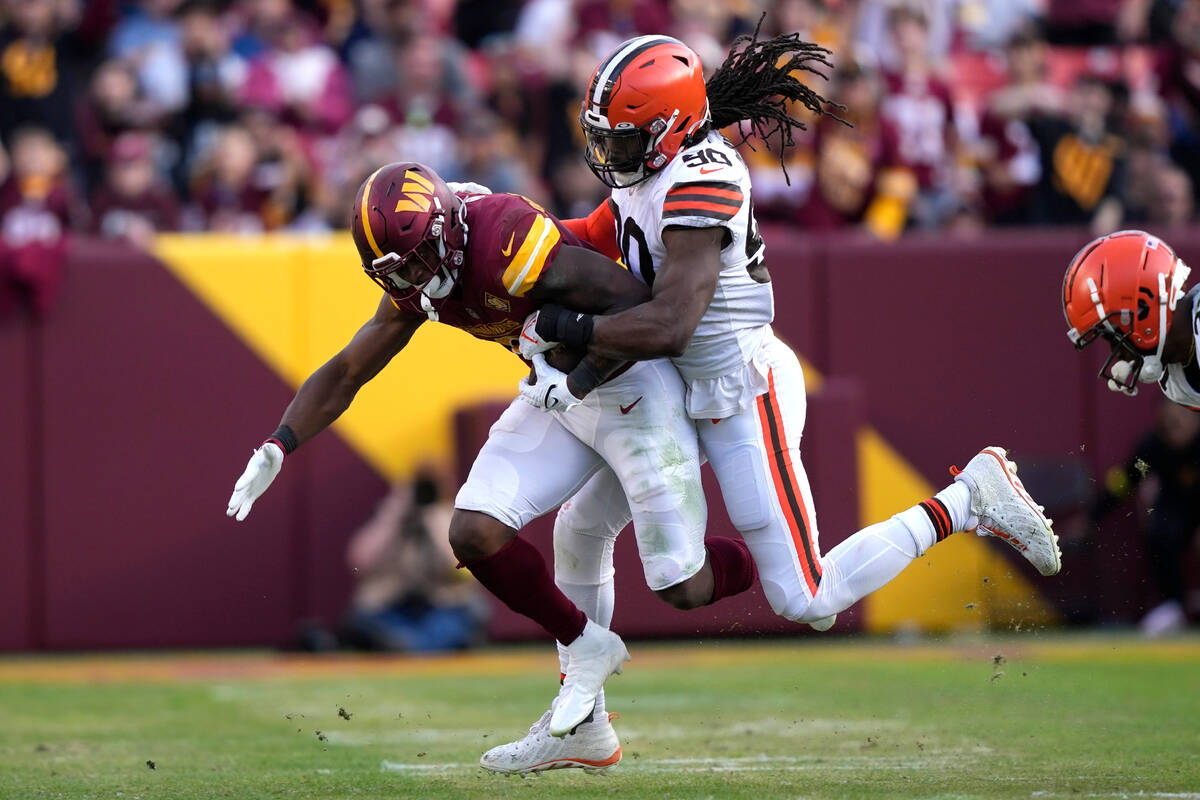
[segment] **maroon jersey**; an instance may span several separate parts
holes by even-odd
[[[592,248],[534,202],[516,194],[464,195],[468,232],[463,261],[455,288],[437,307],[439,321],[461,329],[478,338],[497,342],[511,350],[527,316],[540,305],[526,295],[547,270],[563,245]],[[425,317],[418,297],[395,303],[402,311]]]

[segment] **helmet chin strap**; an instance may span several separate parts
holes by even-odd
[[[422,309],[427,315],[430,321],[436,322],[440,319],[438,313],[434,308],[428,296],[424,292],[420,292],[420,304]]]

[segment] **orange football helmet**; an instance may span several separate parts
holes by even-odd
[[[462,201],[431,168],[415,162],[398,162],[383,166],[370,175],[359,188],[354,203],[351,231],[365,272],[398,303],[413,302],[432,319],[437,319],[434,301],[444,299],[453,288],[463,261],[467,233]]]
[[[670,162],[688,139],[709,121],[709,108],[700,57],[680,41],[667,36],[649,35],[626,40],[601,61],[590,80],[579,118],[587,142],[585,156],[590,169],[610,188],[623,188],[642,182]]]
[[[1101,337],[1110,343],[1111,352],[1099,374],[1116,391],[1135,395],[1137,381],[1157,381],[1163,374],[1162,353],[1176,305],[1190,270],[1165,242],[1144,232],[1131,230],[1113,233],[1090,242],[1073,258],[1064,278],[1062,299],[1070,339],[1079,351]]]

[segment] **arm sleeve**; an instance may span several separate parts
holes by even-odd
[[[616,261],[621,261],[621,256],[616,235],[616,220],[612,201],[607,199],[585,218],[562,220],[563,226],[572,233],[585,241],[606,256]]]

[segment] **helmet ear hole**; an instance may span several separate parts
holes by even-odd
[[[1146,300],[1139,298],[1137,304],[1137,318],[1139,322],[1149,317],[1150,313],[1150,307]]]

